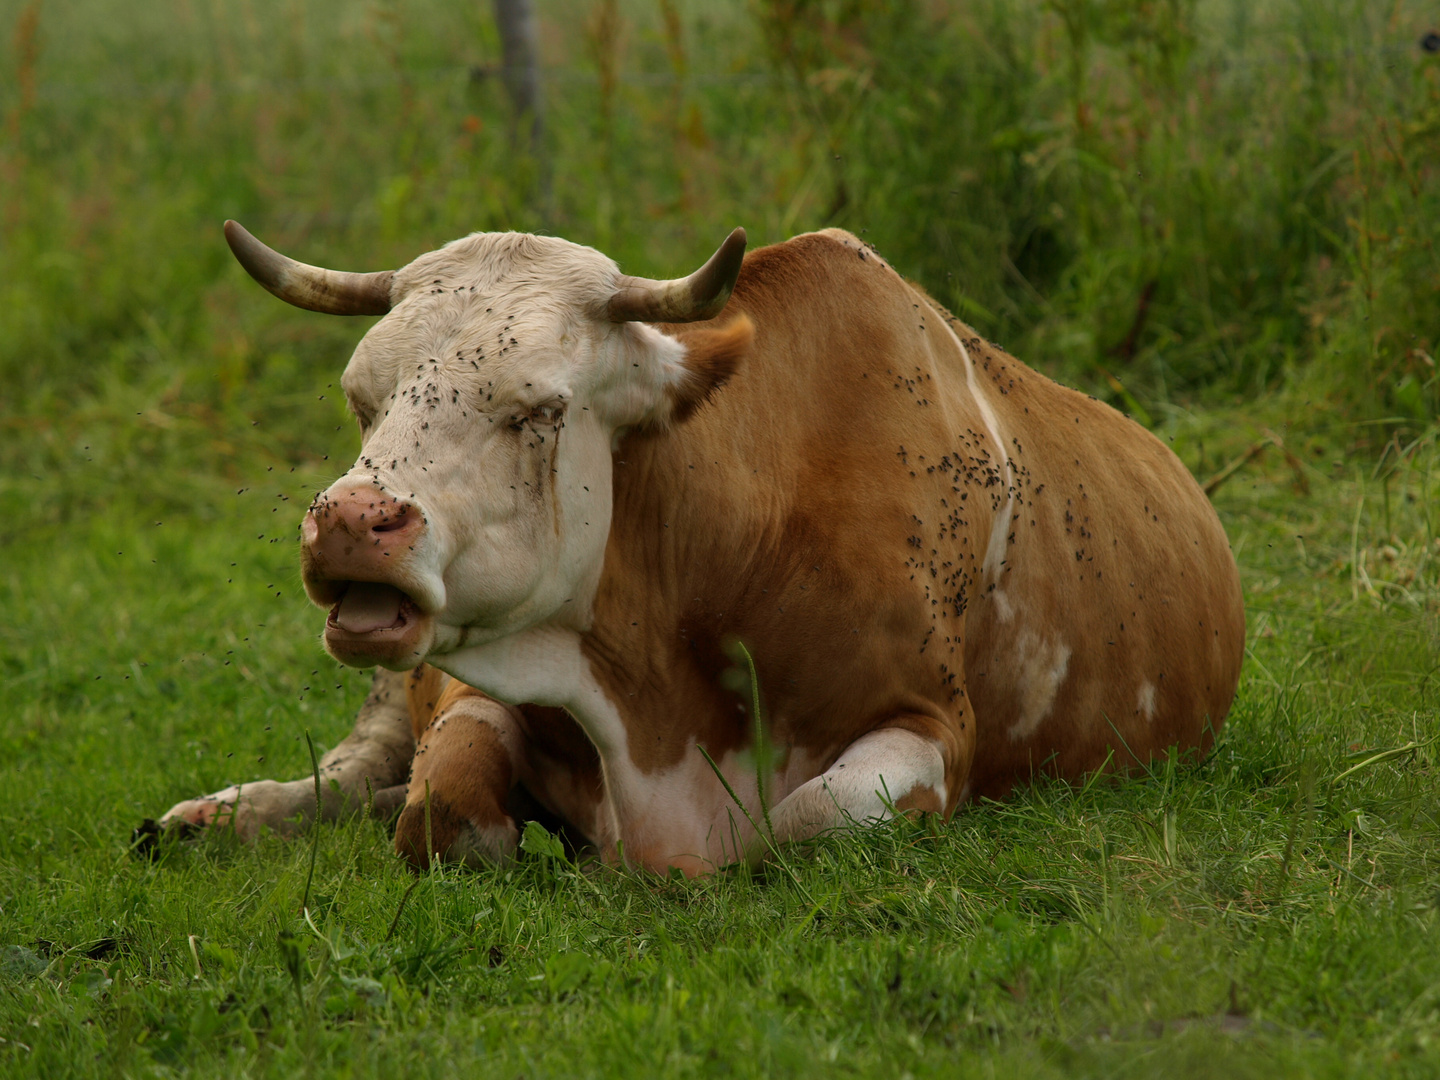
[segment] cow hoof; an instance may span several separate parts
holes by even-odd
[[[427,842],[426,806],[422,803],[407,804],[396,823],[395,850],[417,872],[430,868],[432,850],[442,864],[455,864],[477,868],[502,863],[512,858],[518,846],[519,832],[512,818],[507,816],[488,824],[478,824],[455,812],[444,799],[432,796],[430,800],[428,838]]]
[[[286,784],[266,780],[233,786],[222,791],[176,804],[162,816],[157,829],[166,833],[178,828],[183,836],[198,830],[213,828],[227,828],[244,843],[254,842],[265,827],[283,836],[293,835],[301,827],[295,819],[305,809],[315,807],[312,781],[305,780]]]
[[[199,833],[198,827],[183,821],[168,827],[163,827],[153,819],[146,818],[131,832],[130,851],[135,857],[155,861],[159,859],[164,851],[164,846],[168,841],[190,839]]]
[[[157,830],[167,833],[177,829],[181,835],[193,835],[212,826],[237,826],[237,832],[241,831],[236,803],[211,796],[187,801],[174,805],[157,823]]]

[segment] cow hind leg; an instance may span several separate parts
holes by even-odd
[[[502,862],[514,855],[518,842],[518,830],[509,806],[524,740],[517,711],[455,681],[436,704],[433,719],[419,737],[406,801],[396,824],[395,850],[418,870],[428,867],[433,860],[477,866]]]
[[[777,843],[808,839],[828,830],[882,821],[899,812],[943,812],[947,802],[944,756],[939,742],[902,727],[889,726],[871,731],[851,744],[828,769],[793,791],[771,811],[770,818]]]

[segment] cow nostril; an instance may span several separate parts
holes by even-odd
[[[407,511],[401,510],[395,516],[385,518],[380,522],[371,526],[371,531],[377,533],[386,533],[404,529],[410,524],[411,516]]]

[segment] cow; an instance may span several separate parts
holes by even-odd
[[[831,228],[750,252],[739,228],[693,275],[668,282],[626,276],[601,252],[556,238],[513,233],[473,233],[392,272],[342,273],[294,262],[227,221],[233,253],[258,282],[287,302],[324,313],[384,315],[360,340],[342,380],[362,440],[358,461],[310,504],[301,526],[301,570],[308,597],[328,613],[323,646],[343,664],[379,668],[352,734],[324,758],[323,817],[369,805],[399,810],[394,844],[412,862],[494,863],[514,855],[523,805],[551,814],[614,863],[693,875],[768,858],[784,844],[906,813],[945,814],[1036,780],[1133,770],[1173,751],[1204,754],[1217,736],[1238,686],[1245,626],[1237,568],[1216,513],[1181,461],[1156,436],[1100,401],[1057,384],[978,335],[851,233]],[[248,784],[175,806],[161,823],[228,823],[244,835],[301,828],[316,815],[314,782]]]

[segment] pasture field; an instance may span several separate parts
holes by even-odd
[[[0,736],[0,1076],[778,1076],[1440,1076],[1440,382],[1438,378],[1440,55],[1419,47],[1434,11],[1414,3],[1041,0],[922,4],[541,0],[547,131],[538,155],[511,139],[488,5],[188,0],[0,0]],[[536,228],[602,247],[631,272],[667,276],[690,271],[736,223],[758,244],[833,223],[865,234],[899,268],[1021,359],[1126,409],[1166,439],[1199,478],[1226,477],[1213,496],[1240,563],[1250,628],[1240,694],[1213,754],[1118,781],[1035,786],[1007,802],[820,840],[764,870],[686,882],[573,863],[539,832],[511,867],[412,875],[392,858],[387,827],[361,819],[243,848],[219,834],[135,858],[129,830],[179,799],[258,777],[293,778],[346,732],[369,678],[326,659],[298,578],[294,536],[303,505],[356,451],[337,376],[364,324],[287,309],[246,279],[219,240],[228,215],[295,257],[355,270],[390,266],[473,228]]]
[[[538,843],[509,869],[412,875],[391,857],[387,829],[365,820],[317,830],[308,919],[302,914],[312,844],[268,839],[245,849],[216,834],[149,864],[128,852],[129,828],[179,799],[234,781],[307,772],[306,732],[324,747],[344,734],[368,680],[325,659],[293,565],[296,506],[329,466],[304,458],[295,472],[256,435],[230,478],[187,473],[183,464],[214,432],[180,417],[137,446],[79,442],[70,458],[5,480],[5,563],[0,575],[6,716],[0,735],[0,1073],[9,1076],[165,1075],[705,1075],[1304,1076],[1434,1075],[1440,1064],[1440,786],[1437,782],[1437,546],[1432,515],[1440,471],[1433,437],[1405,458],[1355,470],[1317,440],[1296,445],[1294,468],[1274,450],[1238,472],[1216,495],[1243,569],[1251,642],[1239,697],[1218,747],[1203,763],[1076,789],[1047,785],[957,815],[827,839],[755,877],[733,873],[694,883],[570,865]],[[1244,449],[1247,418],[1175,413],[1164,425],[1184,457]],[[354,439],[349,429],[317,436],[315,448],[339,457]]]

